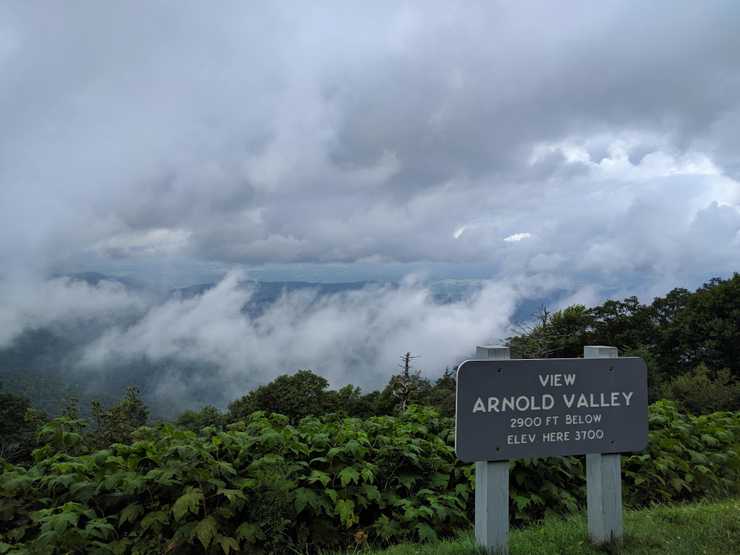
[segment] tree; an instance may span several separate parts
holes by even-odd
[[[650,307],[641,304],[637,298],[633,296],[620,301],[610,300],[590,310],[593,317],[593,328],[592,341],[596,344],[602,344],[616,347],[621,351],[635,348],[640,345],[655,343],[655,329],[653,311]]]
[[[184,412],[177,418],[176,423],[180,426],[196,432],[206,427],[212,426],[220,429],[226,424],[226,416],[215,407],[211,405],[207,405],[198,411],[192,410],[188,410]]]
[[[421,370],[412,368],[411,361],[416,358],[408,352],[401,356],[400,373],[392,376],[384,389],[381,393],[378,400],[378,412],[386,414],[405,411],[411,404],[428,404],[428,397],[432,387],[431,383],[425,378],[421,376]]]
[[[681,409],[696,414],[705,414],[725,410],[735,411],[740,410],[740,381],[733,380],[731,372],[726,368],[712,373],[705,364],[701,364],[691,372],[676,377],[664,387],[664,397],[677,401]]]
[[[306,416],[324,414],[330,406],[330,397],[327,391],[329,385],[327,380],[309,370],[305,369],[299,371],[292,375],[282,375],[266,385],[261,386],[229,405],[229,419],[233,421],[242,419],[256,411],[265,411],[271,413],[280,413],[288,417],[292,423],[296,423]]]
[[[629,297],[620,301],[610,300],[592,308],[575,305],[553,313],[543,306],[530,323],[520,326],[517,334],[507,340],[514,358],[581,357],[583,345],[596,344],[616,346],[623,354],[643,357],[648,365],[650,394],[651,401],[665,393],[664,386],[674,378],[690,373],[703,362],[711,373],[726,368],[735,379],[740,379],[740,274],[735,273],[731,279],[713,278],[694,292],[678,287],[647,305],[642,305],[636,297]]]
[[[663,322],[656,341],[656,353],[660,366],[665,369],[670,369],[673,375],[687,372],[704,362],[711,371],[727,367],[736,378],[740,377],[740,274],[735,273],[732,278],[724,280],[717,278],[712,279],[692,294],[685,294],[685,290],[675,290],[668,295],[670,302],[656,300],[654,304],[660,309]]]
[[[428,404],[433,407],[443,416],[454,417],[455,413],[456,399],[456,372],[447,367],[441,377],[436,380],[428,395]]]
[[[30,461],[32,450],[37,446],[36,433],[46,419],[46,415],[32,408],[29,399],[8,393],[0,393],[0,458],[15,464]]]
[[[106,447],[114,443],[125,443],[131,441],[133,432],[140,427],[146,425],[148,419],[149,411],[141,399],[139,391],[136,387],[128,387],[124,398],[118,403],[105,411],[100,402],[94,400],[91,404],[92,414],[96,426],[91,435],[96,447]]]
[[[534,319],[532,323],[520,325],[518,329],[518,334],[507,339],[507,345],[511,348],[513,358],[533,358],[574,357],[581,356],[583,345],[587,343],[593,330],[594,320],[592,312],[582,305],[576,305],[551,313],[544,304],[537,313],[533,315]]]
[[[378,393],[374,392],[367,395],[363,395],[360,388],[351,385],[347,385],[335,391],[328,391],[326,395],[326,409],[330,412],[345,416],[366,418],[376,414]]]

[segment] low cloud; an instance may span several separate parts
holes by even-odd
[[[14,339],[26,330],[42,328],[57,325],[65,326],[93,320],[99,325],[105,327],[143,313],[149,305],[150,300],[138,294],[134,293],[121,283],[105,280],[93,285],[80,280],[63,277],[49,280],[35,280],[29,275],[24,280],[14,279],[0,280],[0,349],[10,346]]]
[[[398,357],[407,350],[421,356],[417,364],[433,375],[471,353],[476,344],[505,338],[518,294],[510,287],[487,282],[472,298],[445,305],[435,304],[430,290],[416,281],[407,280],[397,287],[372,286],[359,290],[324,296],[308,291],[286,294],[256,318],[241,311],[253,292],[241,284],[242,276],[234,271],[213,288],[194,298],[176,298],[150,308],[140,320],[128,327],[114,327],[86,348],[82,364],[90,371],[128,360],[172,361],[156,386],[159,395],[170,400],[175,391],[183,403],[233,398],[256,384],[267,382],[282,373],[309,368],[326,377],[335,386],[351,383],[368,388],[380,387],[397,369]],[[191,376],[176,369],[177,361],[189,367],[196,363],[211,369],[212,374]],[[209,391],[198,390],[205,382]]]

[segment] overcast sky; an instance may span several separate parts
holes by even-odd
[[[740,268],[740,14],[738,2],[219,2],[10,2],[0,3],[0,261],[4,270],[21,266],[45,272],[95,265],[152,272],[167,266],[188,269],[279,268],[285,278],[308,267],[320,279],[381,274],[385,264],[394,275],[428,266],[441,274],[477,273],[500,279],[529,279],[614,287],[620,283],[656,283],[658,288],[695,284],[708,275],[725,275]]]

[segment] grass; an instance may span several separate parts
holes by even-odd
[[[740,498],[722,501],[685,505],[663,506],[625,513],[625,538],[622,546],[593,547],[587,540],[587,526],[585,514],[575,515],[564,519],[550,518],[538,525],[510,531],[510,555],[664,555],[740,555]],[[361,552],[365,555],[477,555],[482,552],[476,547],[471,533],[461,536],[457,539],[433,544],[402,544],[383,550]]]

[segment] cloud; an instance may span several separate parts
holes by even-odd
[[[531,238],[533,234],[526,232],[521,232],[519,233],[515,233],[504,238],[503,240],[507,242],[517,242]]]
[[[150,298],[134,293],[121,283],[103,280],[95,285],[91,285],[83,281],[66,278],[59,278],[35,282],[31,276],[30,280],[0,280],[0,349],[9,346],[16,337],[26,330],[41,328],[53,325],[73,325],[82,321],[95,321],[97,325],[104,327],[140,315],[151,302]]]
[[[152,306],[142,318],[129,327],[113,327],[86,348],[82,364],[91,372],[128,360],[171,361],[169,372],[158,376],[154,385],[161,397],[171,401],[178,391],[180,403],[230,400],[257,384],[267,382],[282,373],[308,367],[326,377],[336,386],[352,383],[368,388],[380,388],[397,369],[398,357],[407,350],[422,356],[417,363],[432,376],[470,354],[477,343],[505,339],[518,294],[512,287],[488,283],[469,299],[442,305],[435,303],[430,290],[416,280],[406,280],[398,287],[369,286],[364,289],[320,297],[315,291],[296,292],[285,295],[258,317],[250,317],[241,310],[253,292],[240,284],[243,276],[233,271],[213,288],[194,298],[177,298]],[[177,369],[193,365],[212,369],[192,375]]]
[[[115,235],[97,243],[93,246],[94,250],[106,256],[117,257],[123,257],[159,255],[170,255],[175,254],[186,249],[192,232],[184,230],[160,228],[136,232],[123,233]]]
[[[577,210],[595,199],[641,204],[655,190],[685,208],[679,221],[687,222],[716,201],[738,206],[737,195],[718,192],[721,182],[737,191],[736,119],[740,109],[740,75],[734,53],[740,50],[736,2],[717,2],[708,7],[656,3],[638,11],[618,2],[514,5],[487,3],[458,7],[448,3],[327,5],[226,3],[218,12],[187,2],[174,13],[167,4],[124,5],[106,11],[92,1],[56,8],[12,1],[1,8],[5,31],[0,53],[4,84],[0,99],[4,132],[0,140],[0,212],[6,228],[0,243],[1,260],[54,268],[82,251],[135,260],[161,252],[226,263],[397,261],[418,262],[514,262],[522,272],[535,257],[557,254],[571,260],[570,242],[599,242],[598,252],[620,251],[622,228],[614,225],[605,237],[600,221]],[[516,235],[522,228],[549,235],[516,255],[497,245],[495,237]],[[642,214],[658,228],[673,227],[660,212]],[[671,265],[685,271],[679,247],[670,251]],[[714,194],[697,196],[684,185],[684,178]],[[652,235],[642,238],[652,249],[665,248],[665,241]],[[725,236],[706,237],[708,246],[726,243]],[[574,218],[591,224],[569,225]]]

